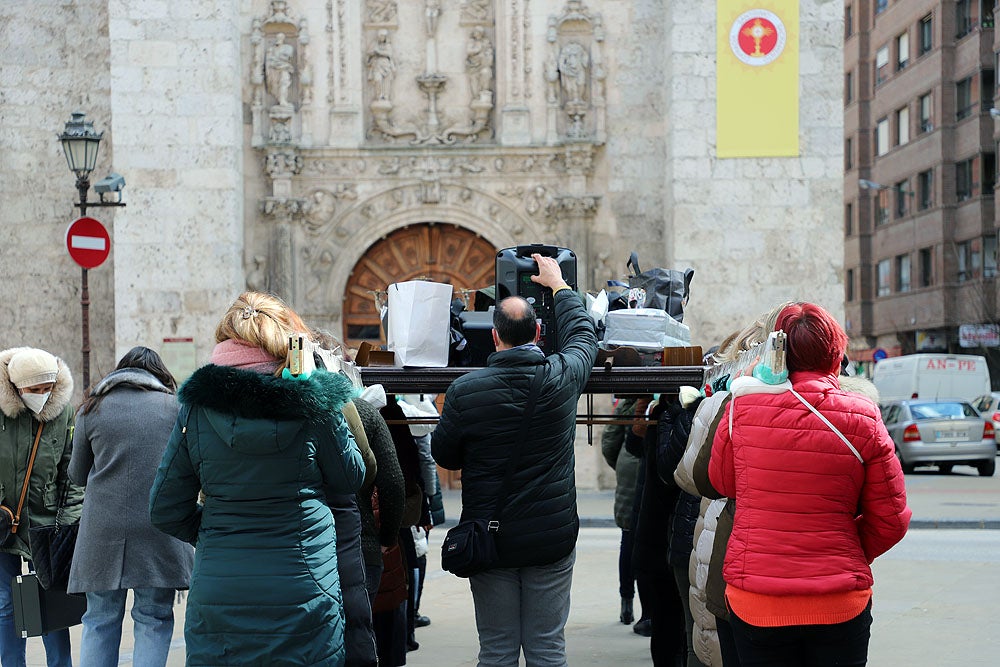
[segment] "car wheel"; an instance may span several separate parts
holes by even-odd
[[[904,474],[909,474],[913,473],[915,469],[915,465],[905,463],[901,456],[898,446],[895,452],[897,457],[900,462]]]
[[[980,462],[977,466],[978,470],[980,476],[990,477],[994,476],[996,467],[996,458]]]
[[[939,469],[941,473],[946,474],[950,474],[953,469],[953,464],[939,464]]]

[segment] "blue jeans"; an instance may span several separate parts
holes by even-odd
[[[527,667],[567,667],[564,630],[570,610],[570,597],[575,550],[566,557],[550,565],[507,569],[497,568],[472,576],[470,580],[480,644],[478,667],[517,667],[522,648]]]
[[[26,640],[21,638],[15,631],[14,622],[14,611],[12,595],[12,578],[22,573],[22,560],[20,556],[7,553],[0,553],[0,666],[5,667],[26,667]],[[43,636],[42,639],[46,652],[47,667],[72,667],[69,630],[61,630]]]
[[[134,647],[132,664],[136,667],[162,667],[166,664],[172,637],[174,622],[173,612],[174,590],[165,588],[135,588],[133,592],[134,601],[131,613],[134,623]],[[92,592],[86,593],[88,606],[83,618],[83,629],[81,647],[81,664],[90,667],[117,667],[126,602],[127,590],[119,590]]]

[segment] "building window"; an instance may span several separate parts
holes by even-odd
[[[905,254],[897,256],[895,261],[896,267],[896,292],[909,292],[911,289],[911,262],[910,255]]]
[[[931,169],[918,173],[917,185],[918,210],[924,210],[930,208],[933,204],[933,173]]]
[[[984,153],[982,156],[982,186],[981,190],[984,195],[993,195],[996,178],[996,153]]]
[[[910,131],[909,116],[909,111],[908,107],[904,107],[896,111],[896,145],[905,145],[909,140]]]
[[[984,237],[983,254],[983,277],[990,278],[996,277],[998,261],[997,254],[997,237],[996,234]]]
[[[875,14],[876,16],[880,14],[885,11],[888,5],[888,0],[876,0],[875,7]]]
[[[985,69],[981,71],[979,98],[981,102],[981,107],[983,112],[988,112],[993,106],[993,100],[995,93],[995,71],[991,69]]]
[[[849,104],[853,102],[853,71],[845,73],[844,86],[844,91],[845,105]]]
[[[884,82],[888,76],[889,70],[888,66],[889,62],[889,50],[888,45],[884,45],[877,50],[875,64],[875,85],[877,86]]]
[[[919,258],[920,264],[919,269],[920,273],[919,280],[920,278],[919,287],[930,287],[933,283],[933,248],[922,248],[919,252]]]
[[[989,0],[982,5],[983,14],[981,24],[983,28],[994,28],[994,14],[996,10],[997,0]]]
[[[889,199],[888,188],[884,188],[877,191],[875,198],[876,207],[875,210],[875,223],[877,226],[885,224],[889,221]]]
[[[974,26],[972,0],[957,0],[956,5],[956,38],[960,38],[970,33]]]
[[[972,93],[972,78],[968,77],[956,83],[956,119],[961,120],[970,116],[973,112]]]
[[[919,99],[919,108],[920,120],[918,128],[918,133],[923,133],[933,131],[932,110],[932,97],[931,93],[923,94]]]
[[[982,270],[982,248],[981,239],[978,238],[963,242],[957,244],[957,251],[958,271],[957,278],[958,282],[964,282],[980,278]]]
[[[876,156],[881,156],[886,154],[889,150],[889,123],[888,118],[880,118],[876,125],[876,140],[875,144],[876,152]]]
[[[955,167],[956,171],[956,198],[958,202],[964,201],[970,199],[973,195],[973,164],[974,160],[970,158],[961,162],[956,163]]]
[[[846,272],[845,281],[845,300],[848,302],[853,302],[855,298],[854,287],[854,270],[849,268]]]
[[[845,26],[845,32],[844,37],[845,41],[851,37],[853,33],[853,10],[852,5],[849,4],[845,6],[844,20]]]
[[[885,296],[891,294],[890,271],[890,260],[886,259],[879,262],[877,266],[877,296]]]
[[[845,141],[844,150],[845,171],[850,171],[853,167],[853,142],[851,138],[847,138]]]
[[[924,55],[933,49],[933,19],[932,14],[928,14],[921,19],[919,25],[919,54]]]
[[[909,44],[908,33],[905,32],[896,37],[897,61],[896,71],[904,69],[907,66],[909,58]]]
[[[844,220],[845,228],[845,236],[851,236],[853,233],[853,203],[846,203],[845,206]]]
[[[901,218],[906,216],[908,211],[908,199],[912,194],[908,187],[908,181],[904,180],[897,183],[894,188],[896,199],[896,218]]]

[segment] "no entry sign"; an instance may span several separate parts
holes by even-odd
[[[71,257],[77,264],[86,269],[96,268],[106,260],[110,252],[110,240],[108,232],[98,220],[90,217],[81,217],[74,221],[68,228],[66,234],[66,245]]]

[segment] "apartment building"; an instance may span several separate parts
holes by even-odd
[[[994,198],[1000,121],[995,99],[1000,46],[994,27],[996,0],[845,0],[844,141],[845,326],[850,337],[852,360],[869,362],[878,357],[926,351],[943,351],[988,354],[993,377],[1000,380],[1000,307],[997,290],[997,213]]]

